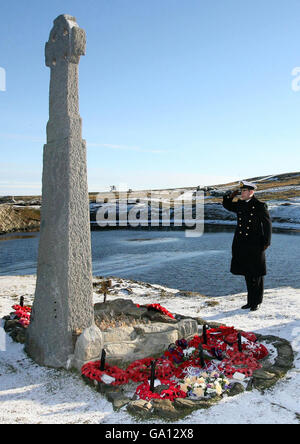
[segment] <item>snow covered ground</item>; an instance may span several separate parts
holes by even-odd
[[[211,307],[212,298],[194,295],[190,297],[184,296],[176,296],[177,290],[154,285],[148,286],[136,282],[113,278],[114,293],[113,297],[129,298],[140,304],[156,302],[166,307],[171,312],[204,318],[208,321],[217,321],[248,331],[279,336],[291,341],[295,354],[294,368],[273,388],[262,394],[256,390],[242,394],[232,398],[225,398],[218,404],[207,410],[198,410],[176,424],[256,424],[260,423],[275,424],[299,424],[300,417],[300,290],[288,287],[278,289],[266,290],[264,302],[259,311],[251,312],[239,309],[245,300],[245,293],[212,299],[218,303]],[[33,423],[55,423],[136,424],[136,420],[128,414],[125,407],[117,412],[113,411],[112,405],[101,395],[85,384],[77,373],[40,367],[27,357],[21,344],[15,344],[0,326],[0,423],[26,424]],[[35,286],[35,276],[2,276],[0,280],[0,317],[9,313],[13,304],[19,301],[20,296],[24,296],[27,304],[32,303]],[[103,298],[94,292],[94,301],[99,302]],[[155,422],[163,424],[163,420]]]

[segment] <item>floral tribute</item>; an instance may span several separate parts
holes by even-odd
[[[82,375],[92,380],[95,380],[99,382],[105,382],[105,376],[109,376],[111,379],[111,385],[122,385],[128,383],[128,375],[125,371],[121,369],[116,366],[110,366],[106,364],[103,371],[100,370],[100,360],[91,362],[84,364],[81,370]]]
[[[149,304],[145,306],[149,309],[147,310],[154,310],[159,312],[163,314],[172,318],[172,319],[176,319],[175,318],[167,309],[163,307],[159,304]]]
[[[190,367],[187,375],[184,379],[180,381],[180,386],[181,390],[185,392],[188,397],[192,399],[197,399],[205,397],[210,398],[208,397],[220,396],[227,392],[230,387],[230,382],[223,373],[216,371],[202,371],[201,369],[197,368]]]
[[[109,375],[114,378],[112,385],[126,384],[132,381],[136,383],[141,382],[136,391],[136,395],[141,399],[147,400],[154,399],[168,399],[172,401],[176,398],[184,398],[197,399],[221,396],[229,390],[231,378],[242,380],[253,375],[253,371],[262,367],[259,361],[268,355],[268,351],[266,347],[258,342],[255,334],[236,330],[232,327],[223,326],[206,330],[204,334],[200,336],[196,335],[189,341],[183,338],[170,345],[161,358],[147,358],[134,361],[124,370],[106,365],[103,373],[99,368],[100,361],[93,362],[86,364],[82,367],[82,374],[88,378],[103,382],[103,374]],[[155,385],[150,385],[151,373],[151,366],[155,360]]]
[[[181,388],[179,383],[171,380],[167,380],[161,379],[159,382],[159,386],[163,388],[158,392],[150,390],[150,386],[149,382],[145,382],[137,387],[136,392],[139,398],[144,400],[157,399],[167,399],[172,401],[176,398],[184,398],[188,395]]]
[[[166,351],[164,355],[170,360],[177,364],[177,377],[182,377],[186,368],[201,366],[199,356],[199,345],[204,350],[206,355],[205,363],[207,370],[212,370],[216,369],[231,379],[236,372],[242,374],[246,377],[251,377],[254,371],[262,367],[258,361],[262,359],[268,355],[268,351],[264,345],[258,343],[256,337],[253,333],[239,332],[231,327],[220,326],[220,327],[207,330],[205,339],[204,335],[200,336],[196,335],[191,341],[187,342],[184,340],[178,341]],[[239,333],[241,334],[241,347],[242,351],[239,350],[238,337]]]
[[[12,313],[12,316],[16,319],[18,319],[18,321],[23,327],[27,328],[30,323],[31,307],[29,306],[13,305],[12,308],[16,311]]]
[[[176,368],[170,360],[163,358],[156,359],[152,358],[146,358],[137,360],[132,363],[127,367],[126,372],[129,379],[135,382],[139,382],[142,381],[146,382],[150,377],[150,371],[151,363],[154,359],[156,364],[156,369],[155,374],[157,378],[165,380],[170,378],[176,374]]]
[[[163,307],[159,304],[154,303],[152,304],[147,304],[146,307],[149,310],[156,311],[161,313],[172,318],[172,319],[176,319],[175,318],[172,313],[171,313],[164,307]],[[140,307],[140,305],[138,304],[135,305],[138,307]]]

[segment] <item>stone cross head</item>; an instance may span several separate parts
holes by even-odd
[[[86,40],[85,31],[79,27],[76,21],[76,18],[65,14],[57,17],[54,21],[54,25],[50,33],[50,37],[45,47],[45,58],[46,66],[52,68],[65,63],[70,63],[79,64],[80,56],[85,54]]]

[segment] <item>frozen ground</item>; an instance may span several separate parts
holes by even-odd
[[[278,384],[263,395],[256,390],[231,398],[225,398],[218,404],[207,410],[199,410],[177,423],[184,424],[228,424],[232,423],[243,424],[269,423],[278,424],[298,424],[300,420],[300,326],[300,290],[288,287],[266,291],[264,303],[259,311],[251,313],[240,309],[245,300],[245,293],[213,299],[219,303],[213,306],[207,304],[213,300],[202,296],[175,296],[177,290],[139,283],[117,278],[113,280],[114,294],[109,297],[120,297],[133,299],[137,303],[160,303],[172,312],[194,316],[225,323],[247,331],[252,331],[263,334],[272,334],[289,340],[292,344],[295,354],[294,368]],[[12,342],[1,326],[0,333],[0,423],[24,424],[35,423],[60,423],[133,424],[137,421],[128,414],[124,408],[115,413],[110,403],[98,393],[83,383],[78,373],[39,367],[24,353],[23,346]],[[9,313],[12,305],[23,295],[27,304],[32,302],[35,285],[35,276],[0,276],[0,313],[1,317]],[[99,295],[94,293],[95,302],[103,300]]]

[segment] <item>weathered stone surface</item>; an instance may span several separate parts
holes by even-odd
[[[284,343],[277,346],[276,346],[278,354],[278,356],[275,362],[275,366],[288,369],[292,367],[294,360],[294,354],[292,348],[289,344],[284,344]]]
[[[127,408],[128,412],[134,415],[138,415],[143,417],[148,416],[151,412],[152,408],[152,404],[150,402],[143,400],[136,400],[129,403],[128,402]]]
[[[120,392],[120,388],[119,386],[115,386],[101,382],[97,382],[96,387],[97,385],[97,391],[107,397],[110,393],[118,393]]]
[[[178,412],[175,407],[173,403],[170,400],[166,399],[167,400],[161,399],[153,399],[152,402],[153,409],[153,413],[161,418],[168,419],[174,419],[178,418]]]
[[[146,307],[138,307],[134,304],[132,300],[128,300],[119,298],[118,299],[110,300],[103,303],[96,303],[94,306],[95,316],[100,316],[103,314],[110,314],[114,315],[125,314],[132,317],[136,318],[140,318],[145,315],[148,311]]]
[[[121,392],[117,392],[112,391],[108,392],[107,391],[106,397],[108,401],[110,401],[115,409],[119,409],[131,402],[131,399],[126,396]]]
[[[178,330],[178,339],[184,338],[188,340],[190,339],[198,333],[198,326],[197,321],[193,319],[188,318],[178,322],[176,326]]]
[[[190,399],[184,398],[176,398],[174,401],[174,407],[179,410],[184,410],[188,409],[191,410],[195,408],[196,408],[194,401]]]
[[[99,328],[94,324],[89,327],[85,329],[81,335],[78,338],[76,342],[73,361],[72,366],[76,368],[80,371],[82,366],[87,362],[99,359],[103,348],[103,335]]]
[[[26,342],[26,351],[39,364],[58,368],[67,367],[70,355],[74,352],[73,332],[78,329],[84,329],[93,324],[91,244],[90,232],[85,141],[82,140],[81,121],[79,113],[78,86],[78,65],[80,56],[85,50],[85,32],[79,29],[74,17],[62,15],[55,20],[45,49],[46,63],[51,69],[49,104],[49,120],[47,126],[47,143],[44,147],[42,190],[41,224],[35,297]]]
[[[120,330],[120,333],[117,337],[112,330],[111,335],[104,333],[105,348],[107,352],[107,361],[111,364],[119,362],[131,362],[138,359],[159,354],[165,351],[169,344],[175,342],[178,338],[178,330],[169,324],[159,323],[155,323],[152,325],[141,325],[138,327],[129,327],[115,330]]]
[[[234,383],[230,389],[228,393],[229,398],[230,397],[235,396],[239,394],[244,392],[245,390],[243,384],[239,383]]]
[[[134,341],[137,337],[137,333],[134,327],[130,327],[128,326],[129,327],[110,328],[105,331],[103,331],[103,338],[105,345],[112,344],[120,344],[123,342],[130,342]]]
[[[268,380],[272,380],[275,376],[275,374],[273,373],[271,373],[261,369],[260,369],[253,371],[253,377],[256,379]]]
[[[109,329],[103,333],[104,347],[107,353],[107,362],[112,365],[120,365],[120,363],[129,362],[151,356],[156,356],[164,352],[170,344],[183,337],[188,338],[197,334],[197,325],[196,321],[186,319],[174,324],[162,323],[156,322],[152,324],[143,324],[133,327],[125,327],[113,329]]]
[[[253,387],[259,390],[263,391],[271,387],[277,382],[278,378],[274,373],[271,373],[261,369],[254,371],[253,375],[253,379],[252,381]]]
[[[286,374],[288,370],[292,368],[294,364],[294,353],[291,344],[285,339],[270,335],[263,336],[259,334],[259,340],[271,344],[276,348],[277,352],[277,356],[274,364],[271,364],[267,358],[262,361],[263,369],[265,371],[274,374],[273,383],[274,384],[268,383],[268,387],[275,384],[279,378],[281,378]],[[263,383],[261,381],[255,385],[258,387],[258,385],[263,388]]]

